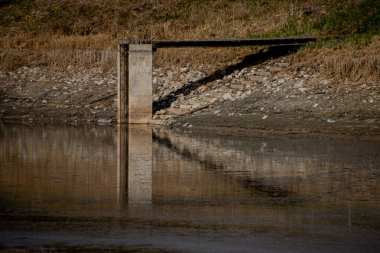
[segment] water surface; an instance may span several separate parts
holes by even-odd
[[[380,252],[380,146],[378,142],[360,141],[266,138],[243,136],[233,136],[211,132],[189,132],[141,127],[120,128],[106,127],[64,127],[0,125],[0,246],[33,249],[47,248],[59,251],[69,251],[74,248],[86,251],[101,250],[159,252]]]

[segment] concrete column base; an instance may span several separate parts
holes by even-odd
[[[150,122],[152,118],[152,62],[153,52],[151,44],[130,44],[128,52],[128,88],[127,86],[128,94],[128,123],[135,124],[146,124]]]

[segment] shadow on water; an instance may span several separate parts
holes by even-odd
[[[199,157],[197,152],[193,152],[190,147],[185,147],[185,145],[182,145],[182,149],[179,144],[177,145],[173,142],[168,135],[161,137],[157,134],[153,132],[153,141],[155,141],[166,148],[175,152],[180,155],[183,159],[187,159],[191,161],[199,163],[203,168],[218,171],[222,174],[226,167],[221,160],[215,157],[208,156],[205,160]],[[262,193],[270,197],[274,197],[278,198],[282,197],[286,198],[290,195],[289,191],[281,189],[282,188],[266,185],[262,182],[245,176],[237,178],[237,181],[241,183],[243,187],[251,190],[257,193]]]
[[[188,95],[192,91],[196,89],[201,86],[214,81],[222,78],[233,73],[234,71],[238,71],[248,67],[260,64],[270,59],[274,58],[278,58],[282,56],[288,55],[297,51],[301,47],[298,45],[287,45],[283,46],[273,46],[269,47],[266,51],[262,51],[258,53],[249,55],[245,57],[241,62],[228,66],[222,70],[218,70],[211,74],[199,80],[184,85],[176,90],[157,100],[153,102],[153,113],[154,113],[162,109],[170,107],[171,103],[177,100],[180,95]]]

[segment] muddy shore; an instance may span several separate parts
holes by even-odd
[[[171,127],[192,128],[210,128],[227,129],[231,132],[257,134],[304,135],[366,139],[380,140],[380,85],[378,80],[368,81],[332,78],[322,73],[317,69],[305,67],[301,68],[293,66],[288,55],[258,63],[230,65],[223,69],[214,69],[201,66],[197,70],[186,67],[154,68],[153,79],[153,96],[154,112],[152,123]],[[96,67],[89,69],[69,66],[65,69],[46,67],[23,67],[17,70],[0,72],[0,120],[4,122],[15,122],[31,124],[116,124],[116,84],[116,74],[114,70],[106,70]],[[177,93],[180,88],[183,92]]]

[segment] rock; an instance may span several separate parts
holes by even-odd
[[[47,104],[47,100],[42,100],[42,104]]]
[[[231,84],[230,87],[234,89],[241,89],[245,87],[241,84],[243,83],[238,83],[236,84]]]
[[[219,99],[217,98],[212,98],[210,101],[211,104],[217,101]]]
[[[289,63],[281,62],[280,62],[276,64],[280,67],[289,67]]]
[[[267,77],[271,75],[272,74],[268,71],[259,71],[261,72],[257,72],[256,74],[263,77]]]
[[[179,107],[181,109],[191,109],[192,107],[192,105],[186,104],[180,104]]]
[[[268,115],[265,115],[261,118],[264,120],[268,118]]]
[[[187,110],[186,109],[176,108],[171,108],[169,112],[170,114],[177,115],[181,115],[185,113],[186,113]]]
[[[223,95],[222,98],[226,100],[230,100],[234,98],[230,95],[232,94],[227,93]]]
[[[190,69],[186,67],[182,68],[180,68],[180,72],[185,73],[189,72]]]
[[[302,87],[297,89],[302,92],[303,92],[303,93],[307,91],[309,89],[305,88]]]
[[[108,124],[112,122],[112,119],[107,119],[102,118],[98,119],[97,123],[98,121],[98,124]]]
[[[270,67],[269,70],[271,72],[278,72],[282,70],[282,68],[278,67]]]

